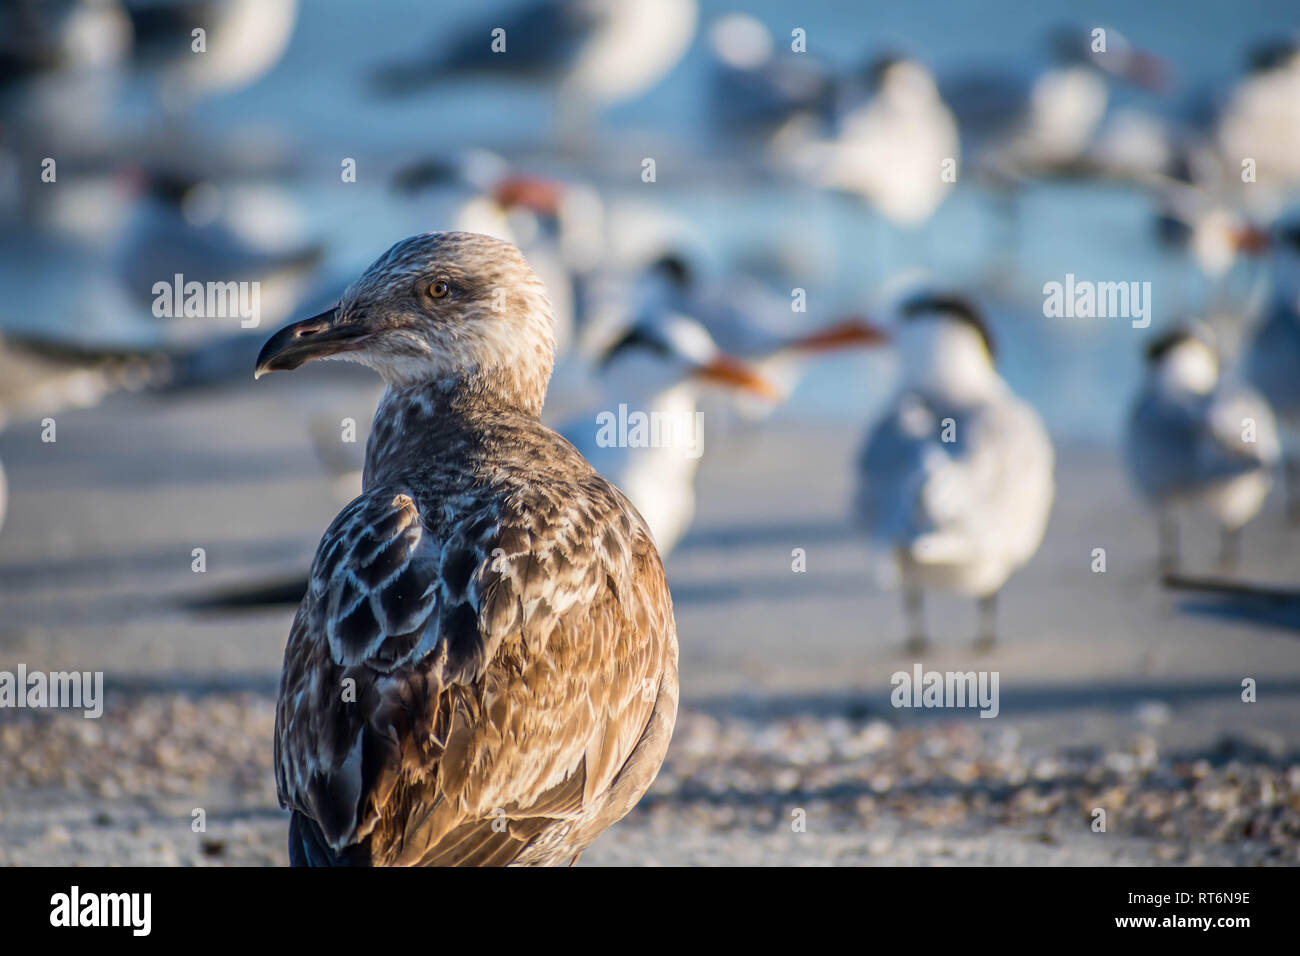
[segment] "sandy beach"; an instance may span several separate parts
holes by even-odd
[[[1006,589],[1001,609],[1002,643],[991,656],[974,654],[975,609],[962,601],[933,600],[927,608],[936,645],[919,661],[925,669],[998,672],[999,715],[892,707],[890,676],[919,662],[903,654],[898,596],[873,585],[867,553],[847,519],[852,463],[865,425],[832,426],[779,422],[717,436],[699,474],[699,519],[667,563],[681,641],[682,710],[667,762],[645,801],[585,853],[580,865],[877,864],[1223,864],[1300,862],[1300,672],[1295,623],[1275,614],[1271,623],[1220,613],[1213,603],[1162,592],[1154,568],[1154,529],[1126,483],[1114,448],[1081,444],[1057,448],[1057,501],[1043,549]],[[368,421],[373,390],[362,378],[312,371],[296,382],[262,382],[179,396],[120,395],[95,408],[57,415],[57,442],[43,443],[36,422],[0,434],[11,508],[0,542],[0,667],[105,672],[105,710],[97,721],[69,712],[6,711],[0,719],[0,864],[285,864],[287,815],[277,806],[271,763],[272,711],[292,607],[218,613],[186,607],[196,597],[304,574],[321,532],[342,503],[308,440],[303,398],[322,386]],[[1296,581],[1300,560],[1277,493],[1245,535],[1242,576],[1261,583]],[[1209,528],[1184,537],[1190,572],[1209,571],[1215,543]],[[1257,703],[1241,701],[1243,678],[1257,681]],[[1106,548],[1107,571],[1092,572],[1093,550]],[[205,548],[206,572],[192,571],[193,549]],[[807,571],[792,571],[793,549],[804,549]],[[1106,810],[1106,832],[1092,830],[1097,808]]]

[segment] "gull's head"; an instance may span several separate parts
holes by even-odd
[[[374,368],[390,385],[401,387],[442,380],[471,382],[475,390],[532,412],[539,412],[554,361],[554,334],[551,309],[542,284],[515,245],[476,233],[451,232],[420,235],[395,244],[348,287],[336,308],[284,328],[268,341],[259,355],[255,375],[296,368],[312,360],[330,358],[356,362]]]
[[[995,365],[995,347],[991,333],[977,305],[960,295],[934,291],[924,291],[906,298],[898,308],[897,323],[891,337],[897,344],[905,386],[955,394],[984,392],[1000,381]]]
[[[1157,387],[1167,391],[1208,394],[1216,388],[1220,373],[1219,358],[1214,333],[1202,323],[1185,323],[1155,338],[1146,348],[1146,355],[1149,379]]]

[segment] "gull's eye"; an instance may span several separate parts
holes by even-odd
[[[444,280],[437,280],[428,287],[428,292],[431,297],[436,299],[445,297],[450,292],[450,285]]]

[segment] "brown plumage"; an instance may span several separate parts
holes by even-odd
[[[389,383],[367,448],[363,494],[341,512],[322,538],[287,645],[277,710],[275,763],[280,800],[291,809],[290,860],[302,865],[483,865],[571,863],[601,832],[628,812],[654,779],[668,746],[677,707],[677,647],[671,600],[650,534],[635,509],[566,442],[537,420],[553,357],[549,309],[540,284],[514,246],[481,236],[452,233],[416,237],[395,245],[348,290],[337,310],[282,330],[264,348],[257,371],[292,368],[316,357],[347,357],[375,367]]]

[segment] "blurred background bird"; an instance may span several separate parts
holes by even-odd
[[[780,50],[767,26],[754,17],[735,11],[715,19],[708,27],[708,43],[712,61],[709,108],[711,121],[733,147],[761,148],[774,145],[784,137],[793,139],[816,132],[831,122],[838,94],[838,82],[834,74],[813,55]]]
[[[792,147],[792,162],[821,187],[842,190],[864,201],[889,223],[914,229],[928,220],[955,183],[960,154],[958,124],[942,98],[931,70],[912,58],[887,54],[871,64],[864,93],[839,106],[840,114],[829,140],[800,143]]]
[[[625,493],[646,520],[662,556],[670,553],[690,526],[696,511],[694,477],[712,436],[705,432],[705,417],[700,409],[698,388],[703,385],[748,391],[772,402],[780,393],[754,370],[722,352],[701,324],[681,313],[652,313],[644,315],[600,358],[598,376],[603,392],[597,406],[599,413],[562,425],[560,430],[602,475]],[[623,425],[629,414],[635,417],[629,427]]]
[[[901,361],[899,390],[880,420],[871,430],[858,464],[856,514],[873,545],[894,557],[901,582],[908,633],[906,649],[919,654],[929,643],[923,617],[924,592],[937,588],[976,598],[981,612],[977,646],[987,651],[996,644],[996,597],[1009,576],[1036,553],[1047,525],[1054,494],[1052,445],[1037,413],[1010,390],[996,370],[992,338],[976,306],[959,296],[934,291],[917,293],[901,304],[894,337]]]
[[[1180,570],[1179,521],[1197,511],[1214,519],[1221,534],[1220,564],[1230,568],[1239,560],[1239,531],[1258,513],[1271,486],[1280,448],[1272,410],[1254,390],[1224,381],[1212,332],[1202,325],[1179,327],[1153,340],[1147,349],[1148,374],[1132,405],[1125,440],[1125,455],[1134,483],[1156,511],[1159,528],[1159,565],[1166,574]]]
[[[279,61],[287,47],[298,16],[298,0],[122,0],[131,25],[133,65],[139,77],[149,83],[166,115],[180,118],[202,98],[240,89],[256,81]]]
[[[601,107],[637,95],[658,81],[681,57],[695,32],[697,15],[696,0],[545,0],[520,7],[508,18],[487,20],[450,38],[439,36],[428,53],[383,65],[373,76],[375,89],[386,96],[411,94],[445,79],[480,76],[545,83],[552,88],[559,128],[572,133],[591,120],[590,114]]]
[[[1103,123],[1115,83],[1126,82],[1157,91],[1169,82],[1167,67],[1154,55],[1136,48],[1114,27],[1089,28],[1078,25],[1055,25],[1042,39],[1042,54],[993,67],[989,65],[956,69],[942,80],[940,88],[957,116],[967,140],[971,167],[984,175],[1007,179],[1065,169],[1082,157]]]

